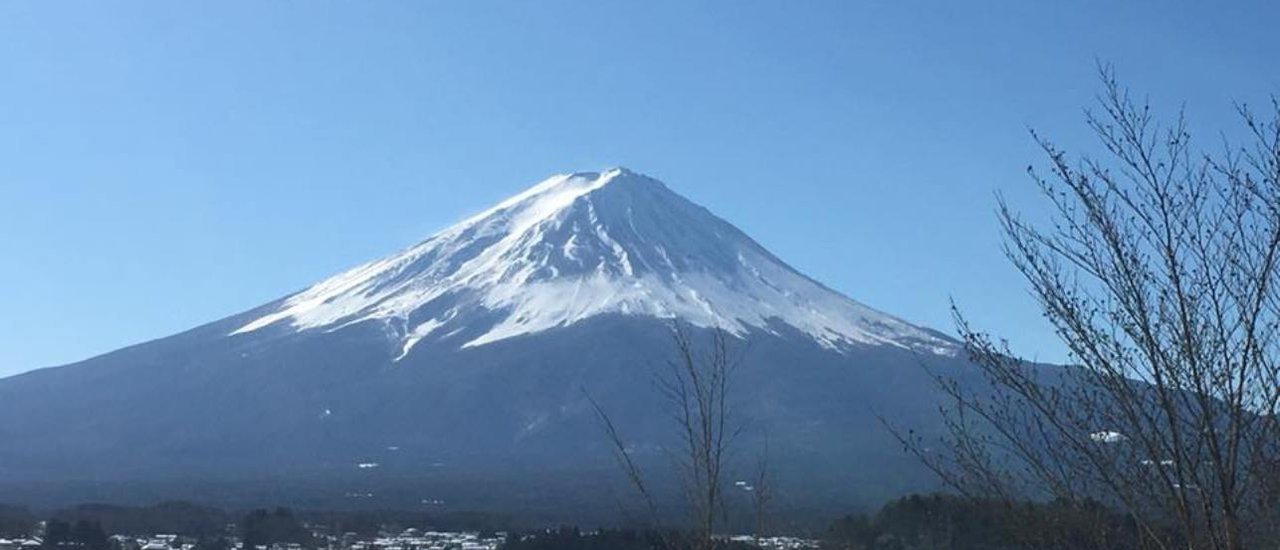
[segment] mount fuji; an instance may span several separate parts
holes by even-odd
[[[798,330],[823,346],[837,351],[855,345],[886,345],[935,353],[950,353],[955,345],[945,339],[839,295],[790,268],[730,224],[681,197],[656,180],[619,168],[600,173],[588,172],[555,176],[401,253],[350,270],[286,299],[270,312],[234,330],[231,335],[248,334],[279,324],[293,330],[333,330],[370,320],[384,324],[389,340],[401,346],[395,360],[403,359],[419,342],[438,334],[431,343],[470,347],[567,326],[609,313],[678,320],[700,327],[718,327],[740,336],[751,328],[767,330],[774,321]],[[467,328],[486,327],[477,337]]]
[[[614,417],[634,456],[656,472],[668,470],[671,423],[651,382],[672,350],[669,328],[677,322],[699,335],[720,328],[744,357],[732,398],[743,432],[742,460],[768,440],[780,484],[798,505],[838,507],[870,502],[929,486],[925,472],[905,457],[880,425],[880,419],[936,427],[937,393],[921,364],[967,371],[957,341],[854,301],[797,272],[732,225],[649,177],[617,167],[606,171],[556,175],[399,253],[364,264],[269,304],[178,334],[76,363],[0,379],[0,490],[48,502],[126,494],[133,499],[201,495],[208,500],[250,502],[283,497],[303,502],[537,511],[543,519],[600,511],[622,498],[608,440],[603,437],[589,402],[594,399]]]

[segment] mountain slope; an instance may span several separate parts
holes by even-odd
[[[392,256],[357,267],[286,298],[186,332],[73,364],[0,379],[0,491],[49,501],[193,496],[193,484],[210,497],[260,505],[285,499],[397,506],[442,500],[464,509],[555,509],[551,502],[566,503],[558,520],[575,521],[618,500],[616,470],[587,395],[609,410],[641,461],[665,472],[673,432],[652,378],[672,351],[669,330],[673,319],[692,327],[695,340],[717,327],[730,331],[745,354],[735,392],[735,409],[747,429],[740,444],[747,454],[769,439],[780,475],[797,501],[836,509],[926,486],[926,476],[883,431],[879,416],[921,427],[934,422],[938,398],[920,363],[964,371],[954,341],[846,298],[795,271],[740,231],[649,177],[618,169],[557,176]]]
[[[802,331],[826,347],[837,348],[854,344],[880,344],[947,354],[954,346],[939,336],[848,299],[799,274],[728,223],[674,193],[658,181],[621,168],[599,173],[579,173],[555,176],[481,214],[441,232],[407,250],[338,275],[287,299],[279,308],[236,329],[231,335],[247,334],[281,322],[296,330],[331,329],[360,321],[379,320],[401,341],[401,357],[426,337],[467,347],[572,324],[606,312],[678,319],[699,327],[719,327],[740,335],[749,327],[766,329],[774,319]],[[481,316],[493,324],[487,332],[460,343],[455,336],[459,328],[471,326]]]

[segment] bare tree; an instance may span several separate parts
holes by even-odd
[[[952,399],[944,414],[947,433],[937,445],[912,434],[902,440],[953,487],[968,494],[1011,498],[1056,497],[1077,502],[1095,498],[1129,513],[1149,547],[1235,549],[1257,546],[1276,516],[1280,470],[1280,290],[1280,104],[1273,98],[1271,115],[1260,120],[1246,106],[1239,107],[1248,143],[1209,154],[1193,150],[1181,113],[1167,126],[1159,125],[1146,102],[1135,101],[1108,68],[1103,68],[1099,111],[1086,112],[1087,122],[1106,150],[1104,158],[1084,156],[1074,160],[1043,137],[1032,134],[1048,157],[1048,172],[1028,171],[1054,209],[1051,223],[1030,223],[1001,199],[998,209],[1008,258],[1028,282],[1045,315],[1068,348],[1074,365],[1057,370],[1014,358],[1007,345],[975,330],[957,313],[958,325],[969,353],[987,384],[977,386],[938,376],[942,388]]]
[[[658,385],[669,404],[683,447],[675,457],[684,481],[683,486],[692,516],[697,548],[712,548],[715,524],[724,514],[724,470],[730,443],[740,429],[732,421],[728,398],[730,383],[740,361],[730,353],[727,334],[719,328],[712,331],[709,344],[702,349],[695,345],[685,326],[674,324],[672,331],[677,357],[668,363],[668,375],[659,378]]]
[[[757,537],[768,536],[771,528],[769,523],[774,497],[774,486],[773,471],[769,463],[770,457],[769,441],[766,436],[763,449],[759,455],[750,487],[752,507],[754,516],[754,530]]]
[[[610,442],[615,458],[627,477],[629,482],[637,491],[645,504],[649,519],[655,527],[660,524],[658,513],[652,493],[639,466],[633,459],[626,444],[611,418],[593,397],[584,390],[584,394]]]
[[[713,330],[706,345],[697,345],[686,327],[674,322],[671,330],[675,351],[664,372],[657,376],[656,385],[667,402],[680,445],[672,454],[681,482],[681,489],[688,505],[693,529],[693,547],[708,550],[715,545],[714,534],[718,521],[725,518],[724,480],[731,444],[741,430],[732,414],[729,398],[731,383],[741,358],[730,350],[730,335],[718,328]],[[614,452],[632,484],[641,495],[656,523],[657,515],[653,496],[642,472],[632,458],[624,441],[611,418],[596,401],[587,396],[612,445]]]

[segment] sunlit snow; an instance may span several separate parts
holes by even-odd
[[[333,329],[369,320],[386,322],[400,360],[425,338],[445,339],[482,318],[489,330],[454,346],[473,347],[573,324],[606,313],[680,320],[701,327],[719,327],[739,335],[753,328],[770,331],[780,323],[794,328],[823,346],[836,349],[849,345],[886,345],[934,353],[954,354],[954,344],[927,331],[848,299],[793,270],[733,226],[673,192],[656,180],[622,169],[555,176],[400,253],[351,269],[286,299],[277,309],[238,328],[232,334],[247,334],[281,322],[294,330]]]

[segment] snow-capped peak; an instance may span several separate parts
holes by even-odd
[[[554,176],[395,255],[354,268],[283,300],[273,311],[231,332],[241,335],[279,324],[295,330],[334,329],[363,321],[382,321],[404,356],[425,339],[468,348],[572,324],[604,313],[676,319],[698,326],[719,327],[740,335],[752,329],[773,332],[781,323],[808,335],[820,344],[837,350],[852,345],[887,345],[936,353],[951,353],[955,347],[950,341],[849,299],[796,272],[731,225],[668,189],[663,183],[620,167],[602,172],[582,172]]]

